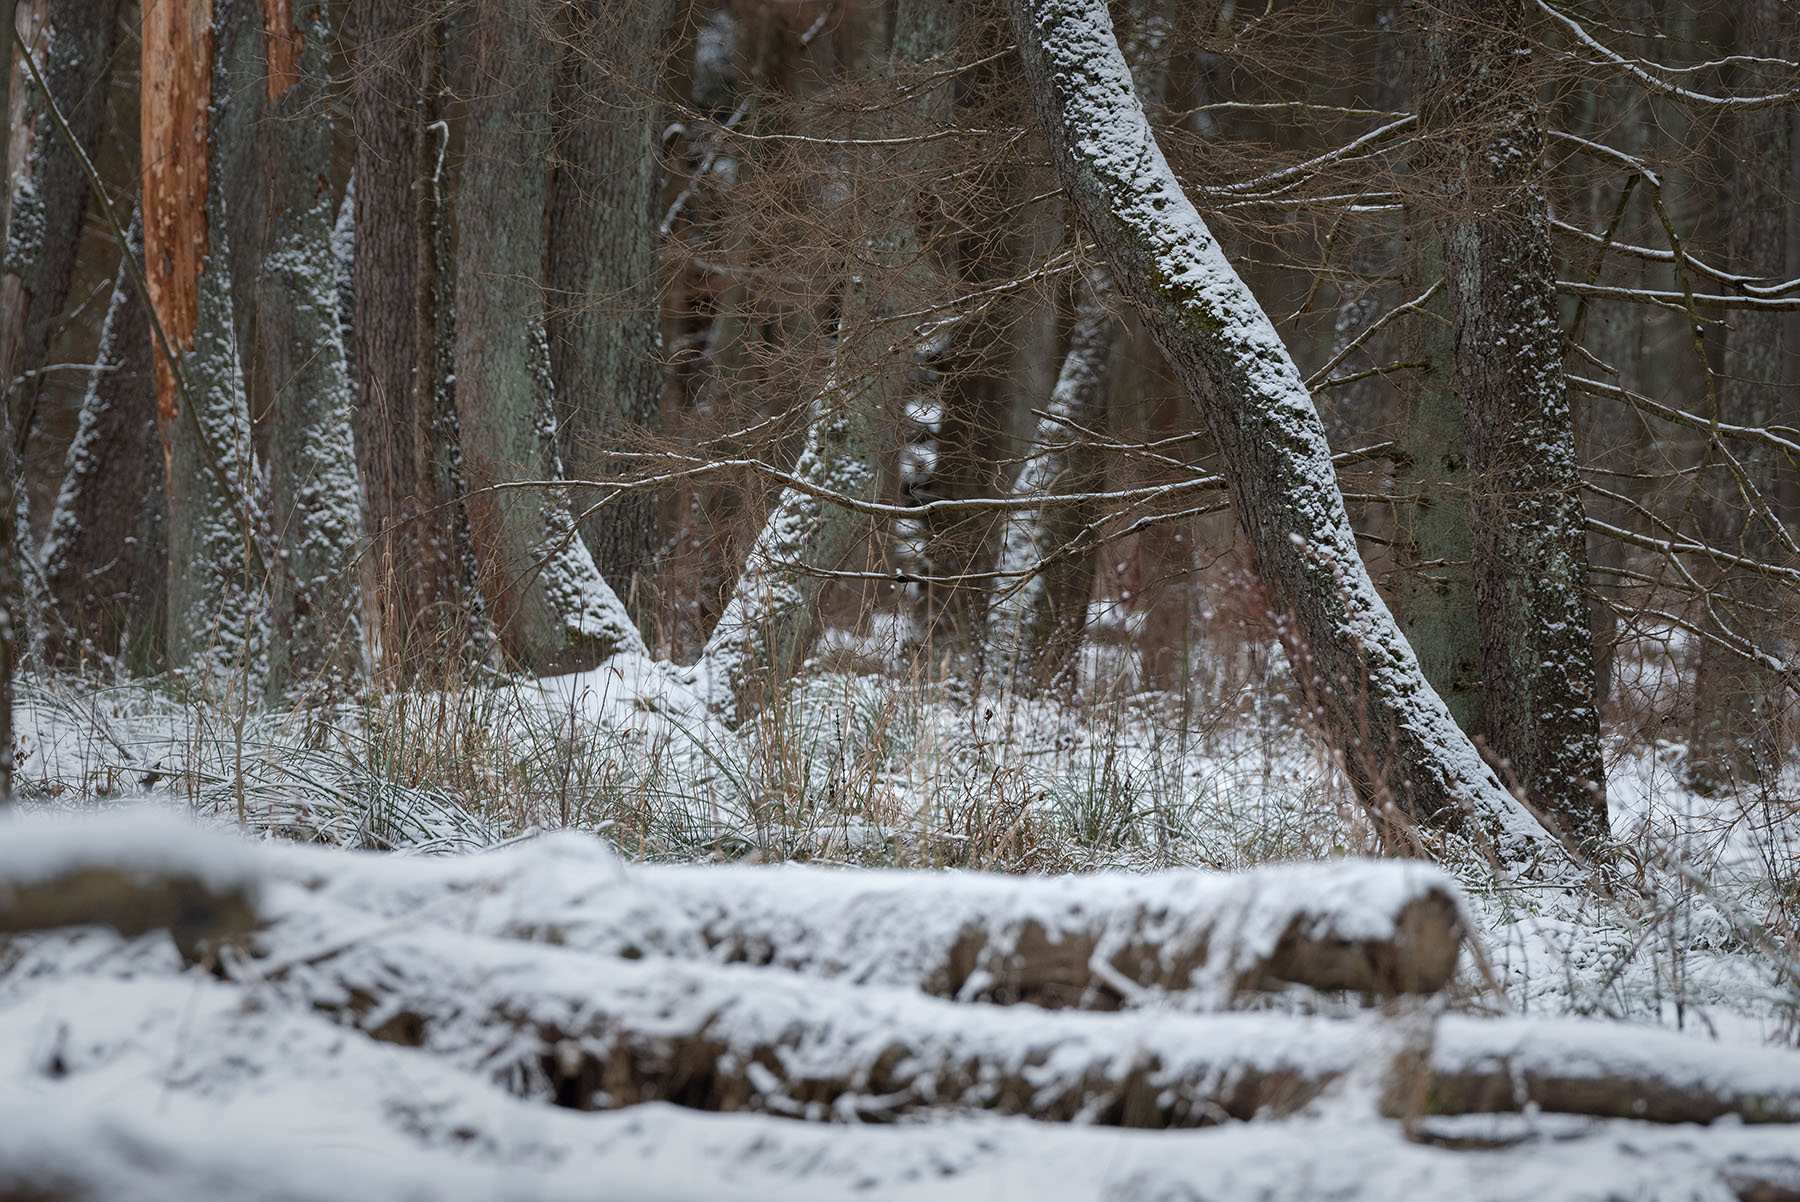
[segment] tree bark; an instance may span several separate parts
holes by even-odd
[[[1690,786],[1706,794],[1736,787],[1775,790],[1782,759],[1783,684],[1779,673],[1764,661],[1733,653],[1709,639],[1700,642],[1687,770]],[[1735,115],[1731,132],[1726,268],[1740,274],[1780,278],[1786,266],[1789,203],[1782,188],[1790,154],[1790,120],[1782,109],[1758,109]],[[1761,442],[1710,446],[1698,516],[1704,541],[1760,562],[1777,562],[1785,539],[1778,507],[1781,452]],[[1765,428],[1782,423],[1786,314],[1753,310],[1732,315],[1716,380],[1718,418],[1740,425]],[[1765,575],[1730,568],[1706,574],[1714,581],[1701,619],[1704,630],[1769,651],[1780,634],[1781,589]],[[1740,10],[1739,54],[1778,58],[1796,46],[1792,9],[1778,0],[1749,0]],[[1718,463],[1727,453],[1738,461],[1735,472]]]
[[[1065,195],[1099,245],[1123,296],[1140,306],[1150,330],[1207,421],[1257,571],[1289,619],[1283,624],[1290,658],[1359,794],[1384,829],[1401,814],[1417,824],[1455,828],[1475,827],[1503,862],[1521,866],[1543,859],[1557,872],[1564,852],[1486,767],[1424,678],[1413,653],[1379,597],[1359,557],[1316,408],[1271,323],[1231,267],[1170,171],[1149,127],[1101,0],[1010,0],[1010,13],[1036,106]]]
[[[655,142],[659,131],[658,74],[666,14],[665,0],[641,0],[628,4],[582,0],[567,7],[556,100],[561,126],[556,138],[547,264],[547,327],[563,460],[573,479],[627,474],[631,466],[604,453],[637,431],[654,433],[660,426],[661,364],[657,205],[661,182]],[[639,490],[618,497],[582,523],[582,533],[599,567],[640,616],[648,612],[649,589],[659,534],[659,497]]]
[[[52,614],[46,630],[45,657],[49,663],[75,667],[91,652],[124,658],[132,667],[145,668],[160,660],[167,618],[161,581],[167,569],[161,517],[166,503],[162,458],[154,418],[156,396],[149,317],[124,265],[115,280],[94,375],[90,377],[65,462],[63,481],[39,557]],[[124,252],[135,260],[141,254],[139,239],[134,235]]]
[[[364,672],[359,553],[363,532],[360,490],[350,420],[350,395],[340,331],[330,172],[333,130],[327,112],[329,31],[323,5],[296,5],[290,0],[263,0],[268,69],[266,107],[260,130],[267,194],[258,319],[264,394],[272,407],[267,417],[274,560],[269,684],[273,696],[341,697]]]
[[[198,688],[259,687],[264,664],[266,615],[252,502],[257,476],[237,345],[227,213],[247,174],[246,144],[256,95],[237,86],[254,50],[256,15],[245,0],[171,0],[147,7],[143,31],[141,140],[145,253],[152,305],[178,363],[156,357],[157,407],[168,495],[168,649],[171,665],[188,673]]]
[[[539,284],[543,263],[550,76],[542,69],[550,50],[536,0],[480,0],[470,17],[464,47],[471,85],[457,212],[455,405],[471,535],[490,616],[508,658],[529,670],[566,671],[590,668],[618,650],[643,650],[641,638],[576,532],[564,490],[549,484],[561,476],[555,437],[549,357],[542,324],[543,300]]]
[[[438,484],[436,404],[438,326],[450,317],[436,305],[436,186],[444,148],[439,133],[428,131],[439,86],[434,67],[441,17],[429,0],[358,0],[352,118],[355,134],[352,288],[354,311],[354,430],[368,529],[372,536],[370,617],[382,672],[391,681],[412,676],[458,651],[461,632],[454,514]]]
[[[1537,181],[1544,133],[1530,65],[1532,5],[1527,1],[1433,0],[1426,10],[1420,91],[1425,147],[1445,205],[1439,220],[1455,349],[1455,385],[1462,399],[1469,458],[1475,594],[1481,648],[1482,728],[1489,746],[1526,796],[1583,845],[1597,845],[1608,833],[1587,601],[1587,558],[1572,414],[1567,394],[1547,212]]]
[[[1015,689],[1032,693],[1070,680],[1085,628],[1098,544],[1089,528],[1097,516],[1090,506],[1065,505],[1018,511],[1008,516],[1000,534],[996,566],[1004,592],[990,605],[986,621],[985,672]],[[1082,431],[1104,428],[1108,402],[1114,385],[1122,328],[1108,308],[1113,289],[1103,270],[1094,269],[1079,289],[1075,315],[1059,376],[1031,441],[1034,452],[1013,483],[1012,494],[1018,498],[1090,491],[1104,481],[1102,466]]]
[[[27,159],[19,192],[12,200],[12,219],[6,231],[5,273],[0,287],[0,384],[24,377],[12,399],[14,447],[21,450],[33,427],[43,387],[42,369],[50,342],[62,318],[76,263],[76,255],[90,188],[78,155],[46,114],[46,99],[32,86],[24,98],[23,144],[11,150]],[[119,13],[119,0],[35,0],[36,19],[22,24],[39,30],[33,52],[51,96],[83,151],[92,158],[99,137]],[[11,46],[11,22],[3,34]]]

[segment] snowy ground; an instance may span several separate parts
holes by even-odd
[[[597,1180],[611,1197],[1309,1198],[1314,1197],[1733,1197],[1790,1169],[1800,1137],[1793,1126],[1672,1126],[1547,1114],[1433,1119],[1429,1130],[1379,1117],[1369,1082],[1350,1075],[1284,1119],[1181,1132],[1121,1131],[975,1113],[918,1111],[901,1122],[813,1124],[769,1114],[710,1114],[655,1101],[598,1114],[560,1107],[492,1064],[505,1042],[404,1046],[348,1028],[300,962],[334,930],[440,964],[450,992],[544,966],[494,946],[469,907],[512,857],[569,849],[536,833],[566,826],[610,839],[630,861],[757,861],[1047,872],[1245,867],[1366,852],[1369,842],[1334,775],[1264,679],[1268,662],[1197,671],[1189,696],[1090,690],[1078,704],[978,698],[957,683],[819,671],[738,732],[712,726],[676,681],[629,658],[585,675],[397,698],[320,717],[248,711],[158,685],[30,681],[19,717],[25,811],[86,810],[133,798],[237,835],[470,858],[458,893],[408,895],[398,859],[357,860],[392,878],[386,900],[317,902],[305,854],[268,845],[270,892],[291,939],[219,979],[183,965],[166,938],[88,930],[0,940],[0,1108],[0,1196],[29,1184],[45,1197],[591,1197]],[[1619,739],[1609,786],[1628,886],[1607,898],[1531,888],[1475,863],[1453,863],[1488,966],[1469,958],[1445,1005],[1471,1015],[1590,1016],[1657,1028],[1728,1063],[1800,1040],[1800,971],[1794,960],[1796,805],[1772,797],[1701,800],[1677,788],[1680,746]],[[1399,1029],[1304,992],[1233,1003],[1284,1023],[1315,1010],[1381,1044]],[[1154,1045],[1189,1004],[1146,996],[1131,1013]],[[1800,1075],[1772,1049],[1773,1088],[1800,1092]],[[410,978],[389,959],[369,979]],[[1244,1041],[1274,1046],[1276,1032],[1246,1029]]]

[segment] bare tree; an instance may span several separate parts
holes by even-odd
[[[1335,479],[1319,415],[1297,369],[1263,311],[1242,283],[1173,175],[1148,125],[1102,0],[1011,0],[1009,10],[1032,94],[1065,195],[1100,248],[1124,296],[1139,305],[1151,332],[1205,417],[1259,575],[1292,623],[1285,630],[1290,655],[1361,796],[1380,818],[1392,805],[1424,824],[1461,828],[1470,818],[1508,864],[1521,865],[1562,856],[1559,847],[1482,762],[1429,685],[1363,566]]]
[[[565,491],[559,487],[551,374],[539,280],[543,258],[550,77],[541,67],[551,50],[535,0],[479,0],[470,16],[463,49],[471,83],[457,211],[455,400],[470,527],[484,598],[506,654],[518,664],[544,672],[591,667],[619,649],[642,649],[641,638],[576,532]]]
[[[322,4],[301,9],[277,4],[266,26],[266,109],[258,130],[267,190],[257,305],[258,357],[266,397],[272,542],[279,550],[273,561],[270,688],[282,696],[304,687],[327,696],[340,694],[364,672],[358,559],[363,535],[361,500],[350,421],[350,391],[339,325],[336,262],[331,248],[334,215],[329,181],[333,128],[324,109],[328,87],[330,31]]]
[[[436,125],[441,14],[435,0],[364,0],[356,5],[353,96],[354,168],[353,348],[356,446],[369,530],[373,602],[370,607],[384,675],[410,674],[436,661],[461,626],[456,587],[458,550],[451,498],[439,487],[435,413],[439,330],[450,318],[437,307],[437,198],[448,127]]]
[[[1454,340],[1455,386],[1462,400],[1472,491],[1470,510],[1482,673],[1481,730],[1529,797],[1585,844],[1605,839],[1608,830],[1587,607],[1585,532],[1545,202],[1536,181],[1543,145],[1542,117],[1533,87],[1530,0],[1496,4],[1437,0],[1421,10],[1425,25],[1420,87],[1422,129],[1445,204],[1439,219]]]
[[[142,35],[143,110],[142,173],[144,245],[151,302],[170,355],[156,358],[157,409],[167,475],[168,503],[169,656],[173,664],[203,680],[260,678],[266,618],[263,563],[252,507],[257,478],[234,317],[228,211],[250,175],[247,152],[256,93],[234,87],[234,75],[254,61],[258,14],[246,0],[172,0],[147,7]]]

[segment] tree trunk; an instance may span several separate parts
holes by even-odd
[[[640,0],[624,5],[597,0],[582,0],[567,7],[556,103],[561,125],[555,149],[547,270],[547,326],[563,459],[573,479],[628,473],[630,465],[604,454],[635,431],[655,432],[660,426],[661,371],[657,204],[662,179],[656,154],[658,69],[666,7],[664,0]],[[649,613],[648,587],[659,534],[659,498],[649,491],[620,495],[582,523],[582,534],[602,572],[630,602],[634,616]]]
[[[242,189],[254,94],[233,86],[253,50],[255,14],[245,0],[171,0],[147,7],[143,30],[141,138],[145,253],[152,304],[177,361],[156,358],[157,410],[167,475],[169,648],[171,666],[187,671],[199,687],[251,686],[263,669],[266,613],[252,502],[257,481],[236,339],[227,219],[230,199]]]
[[[1488,770],[1424,678],[1414,655],[1379,597],[1359,557],[1316,408],[1278,335],[1182,191],[1157,147],[1101,0],[1011,0],[1009,7],[1033,96],[1066,197],[1098,244],[1124,297],[1136,303],[1176,373],[1206,418],[1256,569],[1284,612],[1289,656],[1358,792],[1390,839],[1405,839],[1390,826],[1397,808],[1415,823],[1462,828],[1468,816],[1504,863],[1524,865],[1546,856],[1554,873],[1563,851]]]
[[[0,290],[0,383],[24,377],[12,399],[14,446],[21,449],[34,423],[44,383],[39,370],[65,310],[90,189],[78,155],[48,118],[46,99],[30,86],[25,97],[21,144],[11,150],[28,161],[20,180],[5,243],[5,273]],[[98,142],[119,12],[119,0],[32,0],[36,20],[20,22],[39,31],[32,51],[53,99],[83,151],[92,157]],[[11,46],[11,23],[4,34]]]
[[[741,720],[770,693],[785,687],[797,671],[816,637],[820,622],[819,599],[826,583],[819,570],[830,571],[858,552],[867,536],[867,519],[796,488],[782,491],[749,553],[725,609],[692,671],[712,709],[728,722]],[[865,391],[843,392],[832,389],[816,402],[803,449],[792,473],[812,484],[864,500],[873,495],[875,480],[863,409],[870,403]]]
[[[166,613],[159,604],[166,565],[161,519],[165,504],[163,467],[154,419],[155,387],[149,317],[124,265],[116,276],[97,361],[99,369],[90,377],[66,459],[63,479],[39,558],[52,611],[44,651],[48,663],[76,667],[90,653],[123,657],[136,667],[146,667],[160,657]],[[140,254],[140,241],[134,235],[124,252],[135,260]]]
[[[427,131],[438,89],[434,66],[441,18],[430,0],[360,0],[356,6],[356,44],[353,95],[355,137],[352,287],[354,311],[354,430],[371,546],[372,601],[369,614],[383,672],[390,681],[410,676],[459,649],[460,624],[454,515],[438,485],[435,422],[438,325],[450,317],[436,306],[436,187],[443,146],[438,134]]]
[[[564,490],[541,483],[512,488],[507,485],[558,479],[549,356],[544,337],[541,296],[550,80],[543,67],[550,48],[536,0],[480,0],[469,19],[465,48],[471,86],[457,213],[455,399],[471,535],[490,615],[508,658],[530,670],[566,671],[590,668],[618,650],[642,650],[641,638],[576,533]]]
[[[1769,665],[1704,640],[1700,644],[1687,772],[1690,786],[1705,794],[1735,787],[1775,789],[1781,762],[1782,681]],[[1734,115],[1731,133],[1726,270],[1751,276],[1780,277],[1787,261],[1787,204],[1782,187],[1789,156],[1789,119],[1781,108],[1767,108]],[[1777,509],[1781,453],[1762,442],[1709,447],[1710,464],[1698,505],[1705,541],[1756,561],[1775,562],[1784,541]],[[1731,316],[1717,382],[1718,418],[1741,426],[1770,427],[1783,421],[1784,313],[1751,309]],[[1781,589],[1765,575],[1727,568],[1715,575],[1702,623],[1703,629],[1769,651],[1780,632]],[[1780,0],[1747,0],[1741,10],[1740,54],[1778,58],[1794,49],[1793,15]],[[1735,456],[1740,474],[1717,465],[1721,455]]]
[[[1455,351],[1442,297],[1435,298],[1410,330],[1405,359],[1430,361],[1422,372],[1401,372],[1402,415],[1394,435],[1397,448],[1394,488],[1399,495],[1417,499],[1394,508],[1398,564],[1396,602],[1401,628],[1416,653],[1426,677],[1464,731],[1474,735],[1482,730],[1482,686],[1479,636],[1472,565],[1471,490],[1461,402],[1454,381]],[[1430,221],[1413,206],[1407,208],[1406,291],[1415,297],[1443,273],[1442,241]]]
[[[268,67],[266,112],[260,130],[268,191],[258,320],[265,395],[268,399],[270,495],[275,557],[269,683],[275,695],[340,696],[362,675],[364,656],[358,557],[363,532],[360,493],[350,421],[349,386],[341,342],[330,172],[333,130],[326,111],[330,31],[322,4],[296,8],[287,0],[263,0]]]
[[[1427,12],[1419,90],[1425,143],[1445,204],[1440,221],[1455,350],[1455,385],[1462,398],[1469,462],[1476,609],[1480,630],[1483,733],[1519,788],[1572,837],[1591,846],[1608,834],[1587,602],[1587,558],[1572,416],[1566,391],[1547,213],[1537,182],[1543,135],[1530,60],[1529,1],[1434,0]]]
[[[1092,506],[1062,505],[1012,512],[1001,530],[996,566],[1004,592],[990,605],[986,626],[985,671],[1015,689],[1033,692],[1069,681],[1081,643],[1095,571],[1096,539],[1083,536],[1096,516]],[[1122,327],[1107,307],[1113,290],[1103,270],[1094,269],[1079,290],[1074,322],[1058,379],[1031,441],[1033,452],[1011,487],[1014,498],[1025,498],[1091,491],[1105,478],[1098,458],[1081,430],[1104,429],[1107,404],[1113,388]]]
[[[0,376],[0,459],[0,808],[12,801],[13,747],[13,701],[19,630],[22,625],[22,592],[18,567],[19,539],[12,515],[16,509],[13,496],[15,472],[10,451],[14,444],[9,412],[11,407],[5,384],[8,377]],[[7,52],[0,59],[0,126],[0,169],[6,169],[10,180],[11,148],[11,86],[15,0],[0,0],[0,36],[7,38]],[[10,242],[12,201],[10,187],[0,185],[0,246]]]

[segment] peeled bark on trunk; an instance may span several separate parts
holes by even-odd
[[[14,197],[5,240],[4,276],[0,278],[0,385],[23,376],[12,401],[14,446],[21,449],[34,423],[44,382],[39,372],[65,309],[89,194],[89,183],[76,153],[48,115],[46,102],[28,78],[20,143],[10,151],[28,160],[17,177],[22,184]],[[29,0],[19,22],[32,41],[32,54],[57,106],[82,150],[91,157],[98,142],[119,12],[119,0]],[[4,28],[11,62],[12,23]]]
[[[1711,640],[1702,640],[1694,689],[1696,709],[1687,762],[1689,785],[1706,794],[1733,788],[1776,790],[1781,767],[1784,688],[1781,673],[1768,662],[1732,653]],[[1780,278],[1786,266],[1789,202],[1782,186],[1790,155],[1790,120],[1782,109],[1758,109],[1735,115],[1731,136],[1727,269],[1747,275]],[[1778,562],[1785,540],[1778,505],[1781,452],[1761,441],[1710,448],[1714,465],[1705,477],[1699,515],[1704,541],[1757,561]],[[1753,310],[1732,314],[1717,382],[1718,418],[1743,426],[1770,427],[1783,422],[1784,336],[1792,327],[1787,314]],[[1781,588],[1765,575],[1726,567],[1716,575],[1702,627],[1772,653],[1781,633]],[[1776,58],[1788,55],[1796,46],[1792,8],[1777,0],[1751,0],[1742,7],[1739,54]],[[1735,456],[1742,476],[1715,465],[1723,452]]]
[[[90,652],[123,657],[135,666],[147,666],[164,642],[157,629],[168,619],[157,603],[166,566],[161,520],[164,505],[161,450],[154,421],[155,389],[149,317],[125,267],[117,275],[103,330],[96,371],[88,382],[65,463],[63,480],[39,556],[51,610],[44,652],[49,663],[74,667]],[[135,235],[124,252],[136,259],[141,252]]]
[[[261,687],[266,638],[266,596],[252,561],[261,561],[251,504],[258,484],[236,336],[227,219],[228,197],[241,188],[255,95],[232,86],[249,60],[255,31],[249,0],[172,0],[148,7],[143,32],[142,164],[145,253],[151,300],[180,368],[156,356],[157,410],[167,473],[169,658],[173,667],[187,671],[200,687]]]
[[[1290,658],[1361,798],[1384,827],[1397,808],[1414,823],[1462,829],[1472,824],[1505,864],[1559,871],[1566,853],[1484,764],[1422,675],[1416,658],[1377,594],[1357,551],[1317,409],[1272,324],[1223,255],[1157,148],[1101,0],[1010,0],[1010,12],[1038,112],[1066,195],[1103,253],[1123,297],[1139,305],[1150,330],[1206,420],[1258,573],[1290,620],[1285,626]]]
[[[555,106],[563,124],[556,139],[547,264],[547,328],[563,458],[572,478],[615,477],[630,469],[605,453],[635,431],[655,432],[660,426],[661,369],[657,205],[662,177],[655,151],[659,126],[658,73],[666,0],[640,0],[622,5],[601,0],[569,4]],[[603,574],[628,599],[648,587],[658,539],[659,497],[646,490],[620,495],[582,523],[582,534]]]
[[[1469,456],[1475,595],[1481,647],[1482,727],[1490,752],[1502,759],[1518,787],[1574,840],[1592,848],[1609,835],[1588,613],[1585,531],[1545,201],[1536,181],[1544,135],[1530,64],[1530,0],[1433,0],[1426,10],[1420,86],[1422,128],[1445,204],[1439,220],[1455,349],[1455,385],[1462,399]]]
[[[480,0],[470,17],[465,46],[472,84],[457,205],[455,404],[471,535],[491,619],[509,659],[530,670],[550,672],[590,668],[617,651],[644,651],[641,637],[576,531],[566,492],[552,483],[560,476],[541,291],[550,79],[543,66],[550,52],[537,0]]]
[[[1011,513],[1000,533],[996,567],[1006,592],[990,604],[986,624],[985,671],[1016,689],[1032,692],[1070,680],[1083,635],[1094,575],[1096,542],[1082,536],[1096,516],[1090,506],[1055,506]],[[1101,465],[1082,430],[1104,429],[1108,401],[1113,388],[1121,325],[1107,307],[1113,290],[1103,271],[1095,269],[1080,289],[1067,349],[1056,384],[1030,443],[1036,449],[1013,483],[1012,495],[1019,498],[1091,491],[1104,480]]]
[[[268,67],[266,108],[259,129],[268,188],[258,318],[267,413],[272,541],[274,547],[269,686],[274,697],[342,697],[365,672],[359,553],[363,535],[360,490],[350,418],[350,387],[341,344],[330,172],[333,129],[327,113],[329,31],[323,5],[292,5],[289,0],[263,0]]]
[[[352,288],[354,311],[354,424],[367,527],[374,540],[369,554],[373,596],[369,611],[381,668],[389,680],[411,676],[460,649],[462,638],[454,512],[437,478],[436,386],[438,325],[450,320],[436,299],[437,179],[444,149],[438,133],[428,131],[440,83],[435,69],[441,14],[423,0],[357,0],[352,122],[355,134]]]

